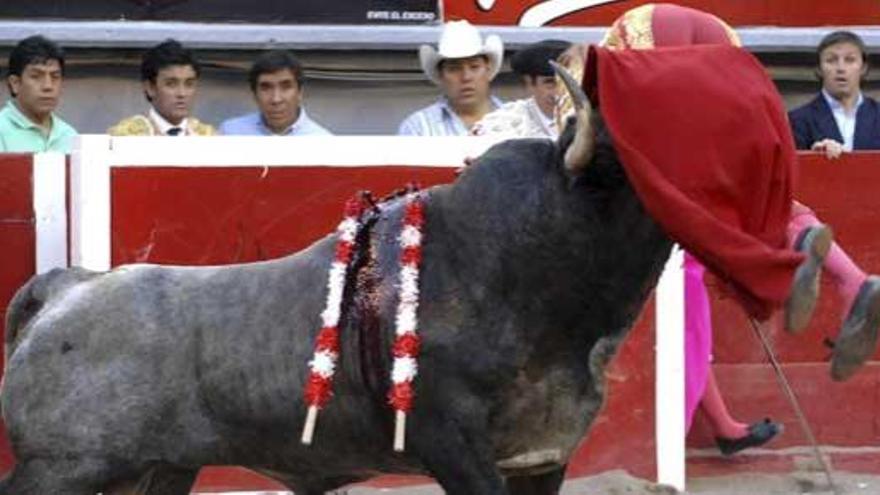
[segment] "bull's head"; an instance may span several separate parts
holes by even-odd
[[[592,110],[590,103],[581,87],[566,69],[554,61],[549,61],[562,81],[574,106],[576,127],[574,139],[566,151],[564,159],[566,170],[575,175],[581,173],[592,158],[595,147],[595,137],[594,130],[591,124]]]

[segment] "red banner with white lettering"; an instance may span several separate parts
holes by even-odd
[[[446,20],[466,19],[475,24],[485,25],[558,26],[608,26],[620,15],[631,8],[651,2],[644,0],[444,0],[444,16]],[[674,3],[713,13],[734,26],[785,26],[789,27],[865,25],[880,25],[880,3],[876,0],[845,0],[839,1],[819,0],[679,0]]]

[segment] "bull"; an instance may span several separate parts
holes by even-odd
[[[392,200],[363,226],[348,281],[340,327],[341,348],[332,401],[322,410],[312,445],[302,445],[299,434],[306,415],[303,391],[325,296],[324,287],[337,236],[333,233],[299,253],[271,261],[216,267],[132,265],[101,273],[72,268],[34,277],[14,297],[8,314],[2,408],[17,464],[0,485],[0,494],[85,494],[129,492],[170,495],[188,493],[202,465],[242,465],[278,481],[300,495],[315,495],[383,473],[432,475],[448,494],[553,494],[560,488],[566,464],[603,403],[603,369],[638,315],[670,252],[671,241],[644,209],[628,181],[598,116],[590,116],[588,104],[557,142],[540,139],[509,140],[491,147],[451,184],[424,190],[426,227],[420,282],[419,330],[422,342],[414,405],[408,419],[406,452],[392,451],[393,414],[387,403],[394,325],[402,200]]]

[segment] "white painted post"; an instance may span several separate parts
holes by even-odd
[[[55,152],[33,154],[32,186],[33,204],[35,219],[35,250],[36,254],[35,273],[40,274],[55,268],[67,266],[67,231],[66,192],[66,178],[65,155]]]
[[[111,138],[106,135],[82,135],[77,138],[71,158],[71,197],[70,201],[71,215],[71,265],[96,270],[109,270],[111,261],[110,250],[110,207],[110,172]]]
[[[658,284],[655,295],[656,307],[656,363],[655,402],[657,473],[658,483],[669,485],[680,491],[685,491],[686,470],[685,461],[685,401],[684,286],[683,251],[676,246],[673,250]]]

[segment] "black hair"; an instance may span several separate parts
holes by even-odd
[[[141,77],[142,81],[150,81],[155,82],[159,71],[169,66],[180,65],[192,67],[198,78],[201,69],[200,65],[191,51],[185,48],[177,41],[172,39],[168,39],[146,51],[142,57],[141,70]]]
[[[850,31],[844,30],[840,30],[829,33],[821,40],[816,50],[817,66],[821,65],[821,55],[824,50],[833,45],[844,43],[849,43],[858,47],[861,53],[863,63],[867,68],[868,62],[868,57],[866,45],[860,36]]]
[[[291,53],[285,50],[271,50],[260,55],[254,62],[249,71],[248,76],[249,84],[252,91],[256,93],[257,82],[260,75],[264,74],[273,73],[285,69],[289,69],[293,74],[298,86],[302,87],[303,83],[303,71],[302,66],[298,59]]]
[[[441,59],[437,64],[437,68],[438,72],[442,73],[444,64],[449,60],[455,60],[468,59],[476,57],[481,57],[488,65],[490,62],[490,57],[486,54],[479,54],[472,57],[466,57],[450,59]]]
[[[510,59],[510,66],[513,72],[519,75],[530,76],[534,82],[538,76],[553,76],[555,73],[549,62],[551,60],[556,60],[560,54],[570,47],[572,43],[562,40],[549,39],[528,45],[517,51]]]
[[[34,35],[19,41],[11,51],[8,60],[7,83],[10,93],[14,97],[16,96],[8,82],[8,78],[14,75],[20,77],[28,65],[45,63],[52,60],[57,60],[63,76],[65,68],[65,55],[63,49],[54,42],[40,35]]]

